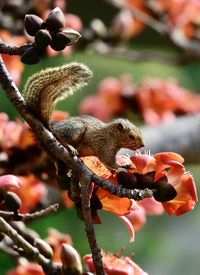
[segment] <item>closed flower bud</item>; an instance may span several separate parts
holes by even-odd
[[[63,266],[64,273],[68,274],[72,274],[77,275],[82,274],[82,267],[80,255],[78,253],[71,245],[67,244],[62,244],[61,252],[60,255]]]
[[[41,239],[36,239],[35,242],[35,247],[37,247],[41,254],[45,256],[45,257],[50,259],[53,255],[53,251],[51,247],[48,243]]]
[[[5,205],[7,209],[7,210],[15,212],[17,212],[21,206],[22,203],[21,200],[18,195],[12,192],[7,192],[5,198]]]
[[[28,48],[24,53],[23,53],[21,57],[21,61],[26,64],[35,64],[39,62],[40,60],[40,55],[37,50],[33,47]]]
[[[154,193],[154,197],[157,201],[162,202],[170,201],[176,197],[177,193],[175,189],[172,185],[167,182],[167,178],[165,176],[161,178],[155,183],[156,192]]]
[[[121,185],[125,188],[131,189],[138,188],[137,179],[137,177],[133,174],[129,174],[125,171],[121,170],[117,175],[118,183]]]
[[[47,30],[41,30],[37,31],[37,32],[35,36],[35,43],[37,48],[42,49],[46,48],[50,43],[52,39],[51,36]]]
[[[65,23],[65,18],[63,13],[60,8],[57,7],[51,11],[48,16],[45,22],[45,27],[50,31],[57,31],[59,29],[64,27]]]
[[[65,36],[66,37],[69,39],[69,43],[67,44],[68,46],[71,45],[75,44],[79,39],[81,36],[81,34],[73,29],[63,29],[62,32]]]
[[[25,16],[24,25],[27,33],[31,36],[35,36],[36,32],[41,29],[43,24],[43,20],[39,17],[33,14],[29,14]]]
[[[50,44],[53,50],[54,49],[56,51],[60,51],[65,49],[65,48],[70,42],[70,41],[66,35],[62,32],[60,32],[56,33],[53,37],[52,42]]]
[[[150,171],[152,172],[149,172],[145,174],[138,174],[138,181],[139,183],[138,188],[143,188],[141,189],[147,188],[151,189],[154,188],[155,183],[154,182],[155,171]]]

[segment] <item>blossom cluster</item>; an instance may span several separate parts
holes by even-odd
[[[115,116],[119,116],[124,112],[128,110],[134,113],[138,113],[143,117],[144,122],[150,125],[155,125],[164,122],[172,122],[177,115],[195,114],[200,112],[200,96],[197,94],[181,86],[173,79],[164,80],[156,78],[149,78],[141,80],[141,82],[137,84],[132,81],[130,75],[124,75],[118,78],[112,77],[108,77],[100,81],[95,94],[84,98],[79,107],[80,112],[90,114],[100,119],[105,121]]]

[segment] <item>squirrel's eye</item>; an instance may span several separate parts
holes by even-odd
[[[129,135],[130,140],[131,139],[135,139],[136,138],[132,135]]]

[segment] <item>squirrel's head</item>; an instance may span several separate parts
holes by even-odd
[[[117,119],[112,122],[113,126],[115,125],[116,133],[118,137],[118,144],[120,148],[127,148],[133,150],[140,149],[138,148],[144,147],[144,143],[142,134],[138,128],[132,123],[129,120],[125,119]]]

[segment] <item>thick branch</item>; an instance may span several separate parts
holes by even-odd
[[[174,122],[168,123],[164,123],[155,127],[151,127],[147,126],[141,128],[142,134],[143,132],[146,148],[146,149],[150,149],[153,153],[157,152],[166,151],[171,151],[176,152],[183,156],[187,162],[200,162],[200,144],[199,140],[200,134],[200,114],[195,116],[185,116],[177,118]]]
[[[7,45],[2,42],[0,42],[0,53],[4,54],[15,55],[22,55],[24,52],[26,50],[32,46],[32,44],[27,44],[19,46],[13,46]]]
[[[191,57],[188,56],[182,53],[177,56],[171,55],[157,51],[146,50],[136,51],[128,49],[124,47],[113,47],[103,42],[96,42],[98,43],[93,43],[93,44],[89,46],[89,52],[96,52],[104,56],[111,58],[115,58],[132,62],[133,62],[156,61],[161,63],[177,65],[183,64],[188,62],[191,61]]]

